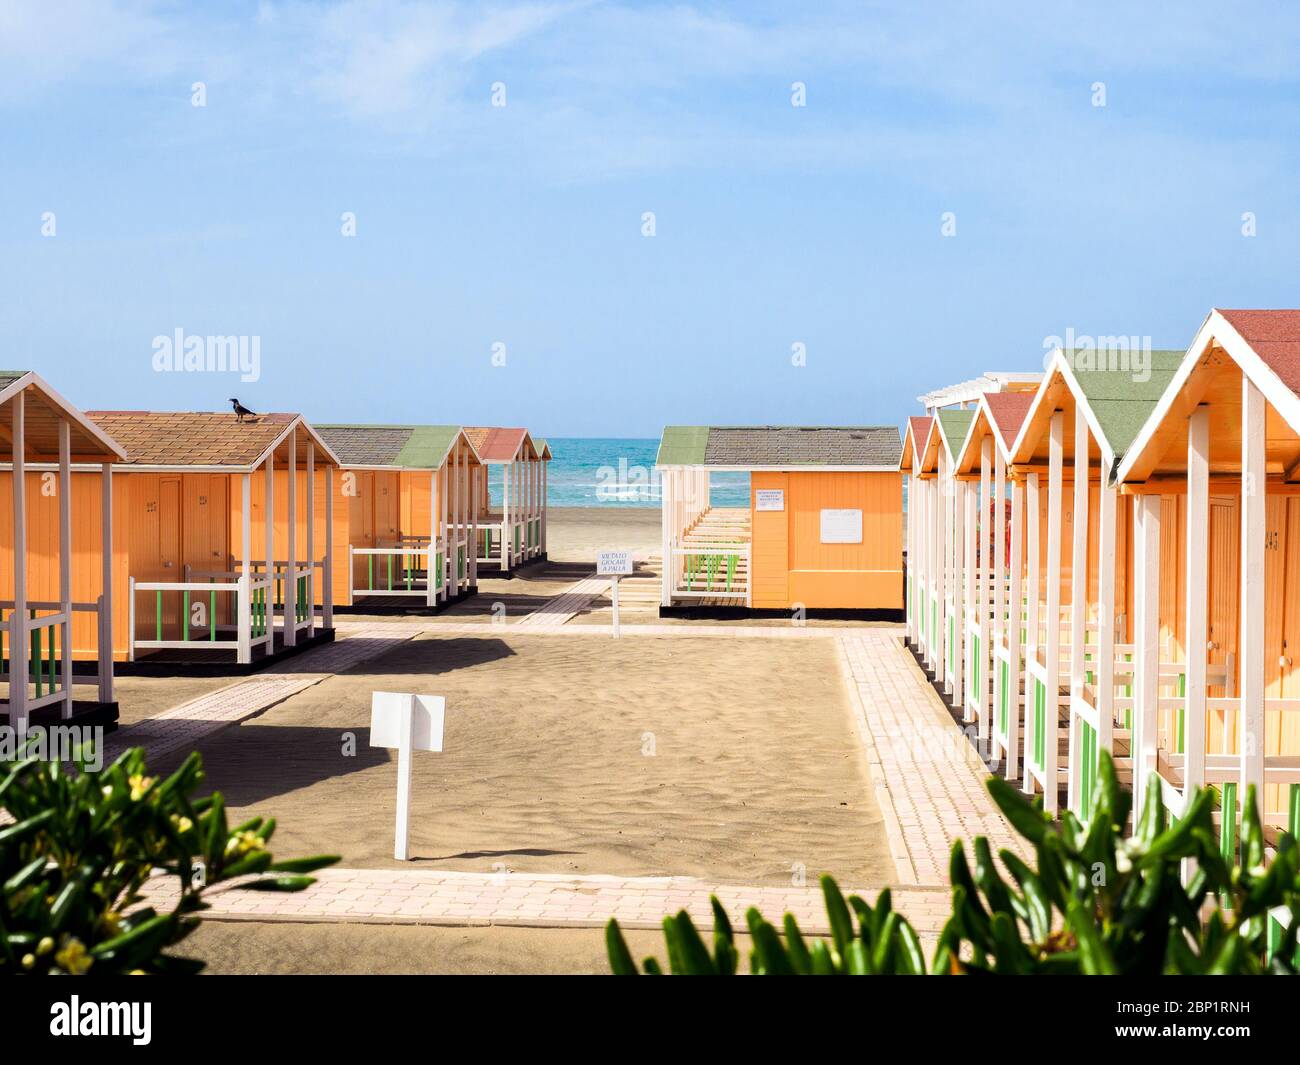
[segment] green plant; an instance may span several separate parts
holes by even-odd
[[[192,798],[204,777],[199,753],[192,753],[176,771],[162,781],[148,776],[143,749],[130,749],[102,770],[92,772],[82,760],[74,771],[22,752],[16,761],[0,764],[0,805],[14,820],[0,829],[0,973],[195,973],[203,967],[202,961],[163,953],[189,935],[199,923],[204,891],[214,883],[259,873],[236,887],[258,890],[296,891],[314,882],[305,874],[338,861],[335,855],[276,862],[267,847],[275,827],[274,819],[257,818],[230,829],[222,795]],[[142,902],[141,889],[149,878],[161,874],[178,878],[179,894],[172,910],[161,912]]]
[[[1300,852],[1290,835],[1281,835],[1273,859],[1266,864],[1265,840],[1253,789],[1248,789],[1243,811],[1240,863],[1223,856],[1213,823],[1214,791],[1194,791],[1182,817],[1171,823],[1154,777],[1135,833],[1124,838],[1132,801],[1117,781],[1110,755],[1102,751],[1090,820],[1085,826],[1067,811],[1058,824],[1007,782],[992,777],[988,791],[1015,830],[1034,850],[1033,866],[1004,848],[999,869],[986,838],[975,839],[973,867],[960,840],[953,847],[950,864],[951,910],[928,970],[937,974],[1228,974],[1295,973],[1300,919]],[[887,890],[873,908],[855,896],[845,901],[833,879],[824,876],[822,883],[831,935],[808,942],[790,915],[784,917],[784,941],[755,908],[746,913],[751,938],[750,972],[765,975],[926,973],[917,935],[905,918],[893,911]],[[714,899],[714,950],[708,949],[685,910],[663,921],[672,974],[734,974],[737,951],[728,917]],[[615,974],[634,974],[638,971],[615,920],[606,929],[607,950]],[[1289,914],[1269,945],[1270,910]],[[663,972],[653,957],[642,964],[646,974]]]

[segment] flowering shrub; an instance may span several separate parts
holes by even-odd
[[[102,770],[91,771],[84,760],[72,771],[57,762],[27,756],[0,764],[0,806],[13,820],[0,828],[0,974],[195,973],[203,962],[166,953],[199,925],[204,891],[215,883],[252,874],[238,889],[296,891],[314,882],[308,873],[337,861],[337,855],[276,862],[268,847],[276,821],[258,818],[230,829],[221,794],[193,799],[204,776],[197,751],[164,780],[148,774],[143,749],[130,749]],[[161,912],[141,901],[141,889],[151,875],[176,877],[180,893],[172,910]]]

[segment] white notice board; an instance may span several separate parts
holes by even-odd
[[[443,748],[445,709],[445,697],[384,692],[372,692],[372,709],[370,743],[371,747],[402,748],[405,744],[406,713],[411,713],[411,742],[414,750],[441,752]]]
[[[631,575],[633,571],[633,561],[632,552],[623,550],[608,550],[597,552],[597,574],[603,576],[612,576]]]
[[[755,493],[755,511],[784,511],[784,489],[757,489]]]
[[[821,509],[820,514],[820,541],[824,544],[858,544],[862,542],[862,511],[858,509]]]

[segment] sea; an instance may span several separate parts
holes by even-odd
[[[547,437],[553,456],[548,472],[548,504],[553,507],[635,507],[658,508],[661,503],[659,478],[654,468],[659,439],[613,438],[577,438]],[[716,472],[711,475],[711,501],[714,506],[749,506],[749,477],[748,473]],[[500,467],[493,467],[489,486],[492,502],[500,506],[502,494]]]

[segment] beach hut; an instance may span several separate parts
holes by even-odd
[[[1178,351],[1057,352],[1053,356],[1009,450],[1015,501],[1023,491],[1023,529],[1012,566],[1023,575],[1022,645],[1024,708],[1022,778],[1025,791],[1042,791],[1046,810],[1056,811],[1063,787],[1070,810],[1086,820],[1100,749],[1113,753],[1121,776],[1128,776],[1129,724],[1134,647],[1129,638],[1134,573],[1174,547],[1142,538],[1148,533],[1118,501],[1110,476],[1151,413],[1184,354]],[[996,718],[1019,732],[1020,693],[1003,658],[998,670],[1006,680],[997,690]],[[1182,668],[1171,662],[1162,683],[1177,687]],[[1178,657],[1171,644],[1164,657]]]
[[[974,564],[964,564],[962,577],[965,608],[962,668],[971,681],[966,686],[963,707],[963,720],[977,722],[978,734],[988,760],[1003,759],[1009,777],[1015,775],[1018,756],[1019,680],[1023,651],[1022,611],[1013,607],[1020,602],[1023,588],[1023,495],[1009,479],[1010,449],[1035,396],[1022,390],[981,394],[955,463],[955,479],[968,489],[962,507],[962,559],[974,559]]]
[[[115,598],[115,656],[137,663],[180,669],[228,663],[249,667],[332,636],[332,604],[327,593],[319,621],[313,606],[320,589],[330,589],[332,562],[331,481],[337,458],[298,413],[268,413],[239,418],[234,414],[199,412],[89,411],[86,417],[126,449],[126,458],[116,463],[119,509],[122,513],[122,596]]]
[[[1186,551],[1177,572],[1185,614],[1186,682],[1175,703],[1181,728],[1162,727],[1169,698],[1160,690],[1158,591],[1163,586],[1165,556],[1153,553],[1151,563],[1137,575],[1135,763],[1136,790],[1140,792],[1149,773],[1156,772],[1167,803],[1177,814],[1192,786],[1211,783],[1220,789],[1227,835],[1237,827],[1236,806],[1246,786],[1256,785],[1268,826],[1300,828],[1300,671],[1296,665],[1300,624],[1300,310],[1215,310],[1206,318],[1163,396],[1117,468],[1120,490],[1132,496],[1147,542],[1167,538],[1171,516],[1179,524]],[[1215,692],[1211,670],[1223,662],[1229,672],[1220,694]],[[1171,494],[1182,504],[1176,512],[1159,503]]]
[[[942,688],[946,671],[943,603],[945,599],[945,549],[946,481],[942,475],[942,445],[934,417],[928,417],[925,434],[916,436],[914,467],[919,486],[920,505],[915,512],[915,538],[918,544],[917,566],[922,592],[920,611],[922,623],[920,648],[924,664]],[[912,522],[912,512],[909,506],[908,519]]]
[[[932,419],[929,415],[908,417],[905,427],[900,460],[900,471],[903,475],[906,489],[905,504],[905,638],[921,654],[925,653],[925,630],[923,605],[927,598],[923,557],[923,514],[927,504],[924,495],[928,482],[921,477],[922,454],[929,435]]]
[[[547,496],[548,470],[551,453],[544,441],[535,441],[525,428],[467,427],[465,431],[481,459],[484,467],[476,473],[478,533],[476,557],[480,566],[491,567],[498,575],[507,576],[517,565],[546,557]],[[503,485],[501,509],[492,506],[488,489],[489,469],[499,467]]]
[[[430,609],[474,593],[477,587],[476,521],[485,487],[481,481],[482,462],[464,429],[459,426],[324,424],[317,429],[338,458],[341,470],[334,500],[334,540],[347,548],[348,565],[338,567],[333,592],[337,605],[351,607],[364,598],[399,597],[421,601]]]
[[[903,605],[901,441],[897,427],[672,426],[665,428],[655,464],[661,480],[663,547],[661,612],[705,606],[778,611],[901,611]],[[751,482],[748,507],[714,508],[710,495],[711,472],[746,472]]]
[[[0,666],[6,686],[3,708],[4,718],[20,740],[31,722],[58,721],[110,726],[117,716],[113,685],[114,571],[116,556],[113,463],[126,457],[124,449],[33,371],[0,371],[0,460],[6,471],[0,481],[0,493],[9,497],[0,507],[11,518],[0,525]],[[96,470],[74,485],[73,470],[78,467]],[[93,665],[91,670],[75,668],[77,658]],[[81,699],[76,698],[76,685],[83,685]]]

